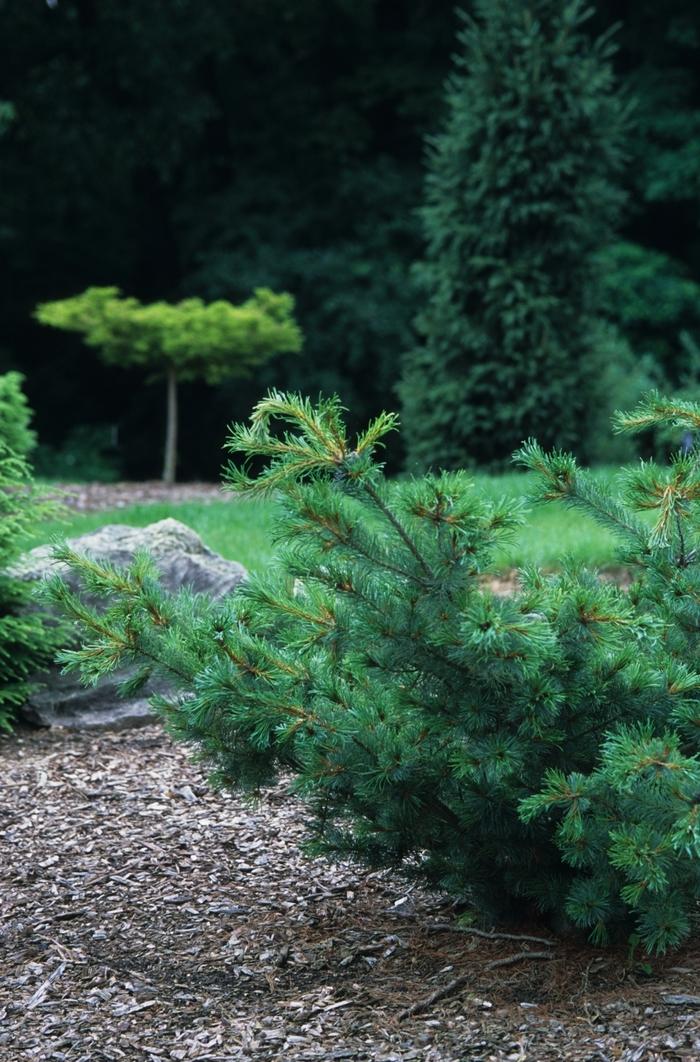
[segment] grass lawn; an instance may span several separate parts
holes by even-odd
[[[528,487],[531,477],[526,474],[514,472],[499,476],[479,475],[475,477],[480,488],[486,495],[495,499],[505,497],[524,500],[528,510],[525,522],[496,558],[497,567],[508,568],[535,565],[546,568],[558,566],[564,556],[593,567],[602,567],[615,564],[617,540],[613,534],[582,513],[574,511],[556,503],[533,505],[527,503]],[[612,482],[616,469],[598,469],[594,474],[603,484]]]
[[[214,502],[157,503],[88,514],[71,513],[64,523],[55,522],[43,524],[27,544],[27,548],[59,536],[77,536],[109,523],[123,523],[140,526],[171,516],[193,528],[210,548],[229,558],[239,561],[252,571],[264,569],[275,554],[272,533],[275,502],[246,501]],[[552,568],[564,554],[578,561],[597,567],[615,564],[615,541],[613,536],[586,517],[557,505],[531,507],[525,524],[497,557],[497,568],[504,569],[531,564]],[[475,477],[480,489],[494,499],[504,497],[523,499],[527,497],[528,476],[514,472],[499,476],[479,474]],[[612,472],[602,469],[595,474],[606,480],[611,480]]]

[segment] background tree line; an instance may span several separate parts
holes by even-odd
[[[51,6],[36,0],[25,4],[1,3],[0,144],[3,174],[0,241],[7,279],[0,292],[3,329],[0,370],[23,369],[41,441],[59,446],[77,424],[117,425],[125,472],[136,477],[157,474],[162,426],[154,417],[159,402],[129,374],[100,364],[75,338],[39,328],[30,315],[37,302],[73,294],[91,285],[115,285],[144,301],[195,296],[240,302],[260,285],[294,294],[305,353],[276,361],[245,385],[188,385],[182,475],[215,476],[226,422],[240,417],[269,385],[338,393],[360,423],[381,408],[395,406],[401,357],[411,346],[419,297],[412,265],[424,254],[421,227],[425,136],[437,132],[445,113],[444,91],[459,22],[451,2],[411,0],[241,0],[237,3],[154,0],[145,6],[132,0],[60,0]],[[635,105],[621,182],[629,198],[618,239],[600,261],[609,314],[629,343],[641,372],[674,388],[693,385],[700,323],[700,8],[690,0],[630,3],[602,0],[588,29],[593,36],[620,20],[614,68]]]

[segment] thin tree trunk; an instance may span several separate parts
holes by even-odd
[[[177,392],[177,379],[174,369],[169,369],[166,378],[167,407],[166,414],[166,427],[164,461],[162,480],[167,485],[173,485],[175,480],[177,457],[178,413]]]

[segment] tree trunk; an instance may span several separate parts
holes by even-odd
[[[177,394],[177,378],[174,370],[169,368],[166,379],[167,400],[165,447],[162,480],[167,485],[173,485],[175,480],[177,457],[178,411]]]

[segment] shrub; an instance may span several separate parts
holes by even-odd
[[[21,541],[51,507],[38,502],[31,483],[29,468],[23,459],[0,443],[0,729],[9,730],[14,713],[25,701],[38,672],[50,664],[57,649],[64,642],[64,633],[58,623],[49,619],[41,609],[30,607],[30,587],[12,575],[10,566],[19,553]]]
[[[312,850],[355,857],[377,866],[392,866],[470,900],[483,917],[524,919],[536,913],[586,929],[596,941],[634,928],[648,949],[660,951],[688,935],[690,911],[698,895],[698,688],[693,654],[700,626],[700,585],[694,541],[700,474],[693,459],[679,458],[659,482],[644,465],[631,495],[638,505],[661,504],[663,519],[652,531],[581,478],[572,459],[528,444],[520,457],[545,483],[543,494],[584,504],[621,532],[629,544],[626,556],[645,572],[644,589],[630,593],[566,566],[556,578],[524,571],[518,593],[499,598],[481,586],[494,548],[522,519],[512,503],[493,504],[480,497],[466,473],[444,473],[391,485],[385,481],[373,452],[396,420],[385,413],[351,444],[336,399],[313,405],[299,397],[272,394],[256,407],[250,425],[235,427],[228,447],[244,461],[227,472],[230,487],[244,494],[277,493],[280,497],[280,564],[216,606],[190,593],[168,598],[145,557],[124,573],[100,567],[63,549],[58,554],[81,572],[86,589],[107,597],[104,607],[88,608],[57,580],[51,594],[84,626],[86,643],[63,658],[90,680],[129,660],[142,662],[141,681],[155,669],[171,677],[174,693],[156,702],[175,734],[196,744],[222,783],[252,789],[288,770],[312,814]],[[282,435],[271,430],[277,419],[287,426]]]
[[[36,445],[36,436],[29,426],[32,414],[22,390],[23,375],[14,371],[0,375],[0,444],[18,456],[26,458]]]

